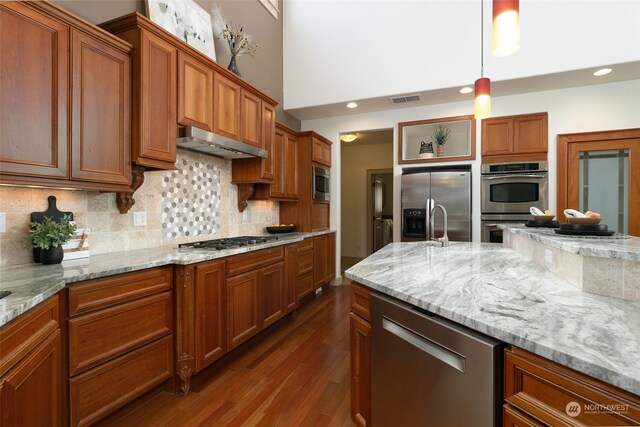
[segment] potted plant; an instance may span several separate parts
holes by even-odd
[[[33,247],[41,250],[41,262],[44,264],[57,264],[62,262],[64,255],[62,245],[68,242],[76,233],[76,226],[71,220],[70,215],[64,215],[60,222],[57,222],[51,218],[45,217],[43,222],[31,222],[31,228],[29,233],[29,239]]]
[[[432,136],[432,143],[435,143],[437,147],[437,157],[444,157],[444,146],[450,137],[451,129],[445,127],[439,124],[434,130]]]

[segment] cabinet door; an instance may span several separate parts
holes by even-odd
[[[24,426],[37,427],[58,426],[62,425],[62,402],[61,339],[60,331],[55,331],[38,346],[34,351],[30,353],[0,379],[0,426]]]
[[[537,421],[516,409],[512,406],[506,403],[503,407],[503,427],[541,427],[544,425],[537,422]]]
[[[282,141],[285,143],[284,150],[284,161],[285,197],[288,199],[298,199],[298,149],[297,138],[293,135],[286,133],[286,138]]]
[[[284,287],[285,299],[285,313],[288,313],[298,307],[297,290],[296,288],[298,276],[298,248],[296,244],[286,246],[285,251],[285,267],[284,279],[285,283]]]
[[[285,147],[287,139],[287,134],[280,129],[275,129],[275,138],[273,146],[273,170],[274,180],[270,187],[270,198],[285,198],[285,170],[284,166],[285,162]]]
[[[69,174],[68,165],[68,134],[67,130],[68,82],[68,51],[69,29],[58,21],[42,16],[20,2],[1,2],[0,7],[0,91],[3,109],[0,113],[0,173],[41,177],[67,178]]]
[[[72,124],[71,147],[72,147],[71,174],[72,179],[115,184],[129,185],[131,180],[131,134],[130,130],[131,94],[131,61],[128,55],[78,31],[72,31]]]
[[[326,268],[325,273],[325,282],[329,282],[335,278],[336,261],[335,260],[335,233],[331,233],[324,236],[325,238],[325,264]]]
[[[274,180],[274,146],[276,137],[275,130],[275,108],[266,102],[262,102],[262,149],[266,150],[269,158],[261,160],[261,169],[260,178],[267,180]]]
[[[178,58],[178,123],[187,126],[195,126],[209,131],[213,131],[213,84],[214,74],[213,69],[199,61],[179,51]]]
[[[172,167],[176,160],[177,100],[177,49],[160,38],[144,30],[140,30],[140,107],[137,130],[133,140],[134,150],[134,162],[143,166],[167,168]]]
[[[250,145],[257,147],[262,147],[262,142],[261,140],[262,134],[261,130],[262,124],[261,116],[262,112],[262,102],[260,98],[250,92],[243,90],[241,92],[241,128],[242,132],[241,137],[241,141]]]
[[[284,262],[280,262],[260,270],[260,276],[259,290],[260,312],[261,319],[260,326],[261,329],[268,326],[284,316],[285,308],[285,285]]]
[[[260,328],[258,310],[258,297],[259,271],[253,271],[242,274],[227,279],[227,349],[231,350],[257,333]]]
[[[225,269],[224,261],[217,261],[196,266],[195,293],[195,355],[196,370],[199,371],[226,353],[226,324]]]
[[[371,339],[370,335],[371,329],[371,325],[353,313],[350,313],[350,342],[351,404],[351,413],[352,419],[357,426],[363,426],[371,425]]]
[[[326,263],[325,242],[324,236],[318,236],[313,239],[314,269],[314,288],[316,289],[322,287],[326,283],[325,280]]]
[[[548,140],[547,139],[547,114],[525,115],[514,119],[514,153],[547,153]]]
[[[505,119],[498,118],[494,119],[486,119],[482,120],[482,156],[511,154],[513,151],[513,118],[507,118]]]
[[[214,73],[214,132],[222,136],[230,138],[234,140],[239,141],[241,137],[241,87],[236,83],[218,73]]]

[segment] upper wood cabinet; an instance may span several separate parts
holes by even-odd
[[[219,73],[214,73],[214,132],[222,136],[238,141],[241,139],[241,106],[242,94],[241,86],[237,83]]]
[[[274,179],[274,162],[273,155],[275,139],[275,107],[266,102],[262,102],[262,113],[261,117],[262,121],[262,149],[266,150],[269,158],[260,160],[260,178],[269,181]]]
[[[252,93],[243,89],[241,92],[241,141],[250,145],[257,147],[261,147],[262,129],[262,122],[261,118],[262,110],[262,102],[260,98]]]
[[[548,113],[536,113],[532,114],[491,118],[482,120],[482,163],[488,163],[510,161],[543,160],[547,159],[548,141]]]
[[[328,167],[332,166],[331,165],[331,147],[332,143],[328,140],[317,135],[313,135],[312,140],[312,161]]]
[[[275,137],[273,147],[273,160],[274,180],[270,188],[269,198],[276,199],[296,200],[298,196],[298,152],[297,137],[295,133],[282,125],[278,124],[276,126]]]
[[[72,30],[72,96],[71,179],[129,185],[131,178],[130,122],[131,98],[131,63],[130,56],[88,35]]]
[[[106,191],[120,191],[127,188],[131,181],[130,158],[131,137],[130,130],[131,98],[131,46],[47,2],[1,2],[0,7],[0,61],[2,65],[0,83],[1,102],[0,129],[0,179],[3,183],[24,184],[94,189]]]
[[[178,57],[178,123],[187,126],[195,126],[209,131],[213,131],[213,87],[214,73],[212,69],[200,61],[180,51]]]

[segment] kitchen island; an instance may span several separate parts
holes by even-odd
[[[375,292],[387,295],[564,366],[636,395],[640,394],[640,303],[586,293],[542,267],[522,258],[515,250],[497,244],[452,242],[449,247],[434,247],[430,242],[392,243],[346,271],[345,276]]]

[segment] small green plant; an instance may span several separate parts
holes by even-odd
[[[43,222],[31,222],[31,228],[29,232],[29,240],[33,247],[45,250],[62,245],[69,241],[76,233],[76,225],[72,223],[70,215],[64,215],[59,223],[49,217],[45,217]]]
[[[445,126],[439,125],[434,131],[431,138],[432,138],[432,142],[438,145],[445,145],[448,140],[451,134],[451,130],[452,129],[448,128],[443,127]]]

